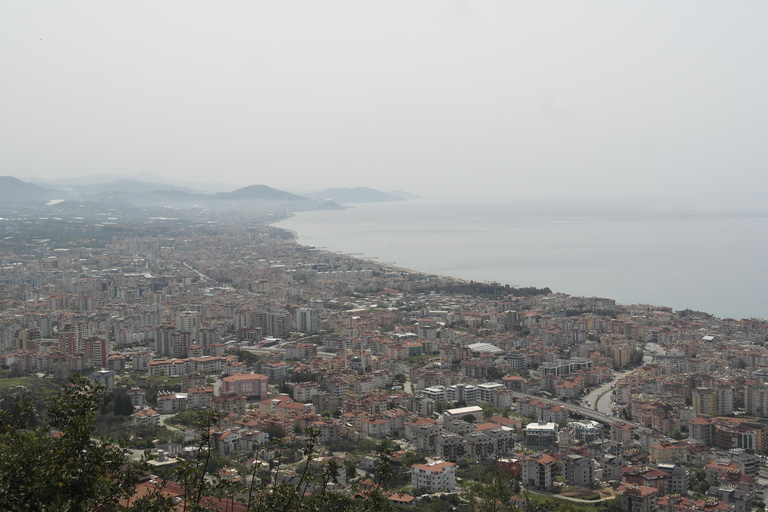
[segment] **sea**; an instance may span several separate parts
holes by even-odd
[[[612,298],[621,304],[643,304],[707,312],[721,318],[768,318],[768,209],[741,207],[730,208],[668,200],[657,201],[639,200],[471,200],[419,199],[413,200],[349,205],[345,209],[302,212],[275,225],[297,232],[301,244],[434,274],[520,286],[548,287],[553,291],[579,296]]]

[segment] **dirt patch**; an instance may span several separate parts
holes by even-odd
[[[569,497],[587,500],[595,499],[610,498],[614,496],[613,490],[609,487],[595,488],[594,489],[590,488],[575,486],[571,486],[559,493],[560,496]]]

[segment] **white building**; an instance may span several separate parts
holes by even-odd
[[[427,464],[417,464],[412,466],[412,488],[423,489],[430,493],[438,492],[442,490],[449,491],[455,491],[455,480],[456,464],[444,461],[438,461]]]
[[[553,476],[556,460],[552,457],[546,454],[540,454],[528,457],[523,457],[520,461],[521,477],[523,485],[538,489],[550,489],[553,485]]]
[[[445,387],[441,386],[435,386],[433,387],[429,387],[422,389],[422,393],[428,398],[434,401],[445,401],[446,397],[446,391]]]
[[[312,334],[320,332],[319,310],[308,308],[299,308],[297,312],[297,317],[296,322],[298,331]]]
[[[556,432],[556,425],[553,423],[530,423],[524,428],[525,440],[526,444],[530,446],[546,446],[555,443],[557,435]]]
[[[451,409],[447,410],[443,415],[443,424],[448,423],[454,420],[461,420],[464,416],[469,415],[474,416],[476,420],[483,417],[483,409],[478,406],[470,406],[468,407],[459,408]]]
[[[602,427],[600,423],[592,420],[584,420],[580,421],[575,421],[571,423],[575,439],[577,439],[588,443],[600,437]]]

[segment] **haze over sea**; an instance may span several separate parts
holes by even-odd
[[[357,204],[344,210],[303,212],[277,225],[298,232],[300,243],[331,251],[347,253],[424,272],[518,286],[550,287],[554,292],[611,298],[622,304],[646,304],[704,311],[720,317],[743,318],[768,318],[768,210],[741,205],[735,209],[713,208],[708,204],[684,204],[670,200],[653,203],[637,201],[566,202],[549,200],[533,201],[459,201],[418,199],[400,202]]]

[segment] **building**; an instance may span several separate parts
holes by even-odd
[[[396,493],[388,497],[388,500],[391,504],[403,506],[407,507],[411,507],[415,505],[416,501],[415,497],[407,494],[400,493]]]
[[[750,512],[752,503],[752,493],[748,491],[733,488],[729,486],[725,487],[721,487],[713,486],[707,491],[707,495],[712,497],[727,505],[730,505],[734,507],[733,512]]]
[[[126,391],[126,393],[134,407],[141,407],[146,405],[146,390],[136,387],[132,387]]]
[[[712,461],[704,467],[704,469],[706,474],[707,482],[710,486],[718,484],[718,480],[721,475],[728,474],[737,474],[741,473],[741,467],[738,462],[720,461]]]
[[[744,389],[744,406],[747,414],[753,416],[761,416],[768,413],[768,385],[763,383],[759,384],[754,384],[746,385]]]
[[[113,391],[115,384],[115,372],[108,370],[101,370],[92,373],[87,376],[91,383],[105,386],[108,391]]]
[[[435,439],[437,450],[437,456],[442,460],[458,463],[466,459],[468,451],[467,441],[461,436],[455,433],[443,431],[436,435]]]
[[[535,455],[524,457],[519,460],[520,464],[521,478],[523,485],[537,489],[549,490],[553,485],[553,477],[556,464],[556,460],[548,454],[536,454]]]
[[[187,347],[193,344],[192,333],[177,331],[173,327],[165,325],[156,329],[155,334],[155,350],[156,354],[169,356],[173,358],[182,358],[187,356]]]
[[[555,444],[557,436],[557,431],[555,423],[529,423],[524,429],[525,443],[530,446],[545,446]]]
[[[231,394],[240,395],[249,398],[253,398],[257,397],[262,399],[268,397],[268,377],[260,374],[238,374],[222,378],[223,383],[221,390],[222,394]]]
[[[569,454],[561,459],[562,475],[565,481],[570,485],[585,486],[592,486],[595,482],[595,461],[589,458],[574,454]]]
[[[685,462],[687,459],[687,452],[688,444],[683,442],[663,442],[661,443],[654,444],[649,447],[649,461],[656,463],[676,463]]]
[[[292,343],[285,346],[285,353],[286,359],[293,360],[312,360],[317,357],[318,350],[318,346],[312,343]]]
[[[612,455],[608,454],[603,456],[602,465],[603,474],[602,475],[602,480],[606,482],[613,480],[616,481],[621,481],[622,477],[621,468],[631,463],[629,461],[618,455]]]
[[[703,387],[692,390],[692,398],[693,408],[696,414],[697,415],[714,416],[718,414],[718,413],[715,403],[715,394],[714,390]]]
[[[279,416],[286,416],[299,414],[315,414],[315,409],[313,403],[303,403],[292,400],[288,395],[282,394],[276,397],[266,399],[259,401],[259,411],[273,414]]]
[[[286,377],[288,370],[288,363],[281,361],[272,362],[261,364],[261,372],[266,375],[268,379],[274,382],[278,382],[282,381]]]
[[[297,317],[296,323],[298,332],[313,334],[320,332],[320,328],[319,311],[311,308],[299,308],[296,313]]]
[[[311,423],[310,426],[319,431],[318,441],[325,444],[341,440],[342,434],[342,424],[340,420],[329,418],[321,418]]]
[[[270,337],[283,338],[287,335],[287,314],[282,312],[278,312],[274,313],[267,313],[267,332]]]
[[[160,414],[154,410],[150,408],[145,408],[138,411],[133,414],[133,420],[134,424],[155,427],[160,427]]]
[[[427,464],[419,464],[413,465],[411,469],[412,479],[412,487],[416,489],[422,489],[429,493],[433,493],[441,491],[449,491],[451,492],[455,490],[455,480],[456,464],[445,461],[437,461]]]
[[[584,420],[580,421],[575,421],[570,424],[573,430],[574,436],[577,440],[583,441],[587,443],[599,438],[601,435],[602,426],[598,422],[591,420]]]
[[[156,399],[158,412],[161,414],[172,414],[181,411],[187,410],[188,406],[188,395],[184,393],[167,392],[169,393],[158,393]]]
[[[690,477],[688,471],[685,467],[675,464],[664,463],[657,465],[658,470],[667,473],[670,477],[667,490],[669,494],[674,494],[685,495],[687,494],[690,481]]]
[[[662,496],[667,495],[671,480],[671,475],[664,471],[648,466],[624,466],[621,471],[621,478],[624,484],[636,486],[654,488],[657,492],[657,496]]]
[[[386,438],[390,432],[390,421],[380,418],[362,418],[361,425],[362,429],[362,433],[370,437],[377,438]]]
[[[214,396],[212,403],[213,408],[224,416],[231,413],[241,415],[245,412],[246,400],[244,396],[232,394],[228,395]]]
[[[318,393],[318,387],[317,383],[313,382],[301,382],[293,384],[292,389],[293,395],[293,399],[299,402],[305,402],[303,403],[311,402],[313,397]]]
[[[622,510],[630,512],[655,512],[658,493],[655,488],[635,485],[620,485],[617,489],[616,493],[622,497]]]
[[[472,415],[475,419],[482,418],[483,412],[483,408],[476,406],[467,407],[452,409],[450,409],[444,412],[443,417],[443,422],[446,423],[457,419],[461,419],[467,415]]]
[[[748,452],[762,451],[766,449],[765,430],[764,425],[758,423],[740,422],[729,419],[719,419],[714,423],[713,436],[713,443],[716,447],[728,450],[735,448],[741,448]]]

